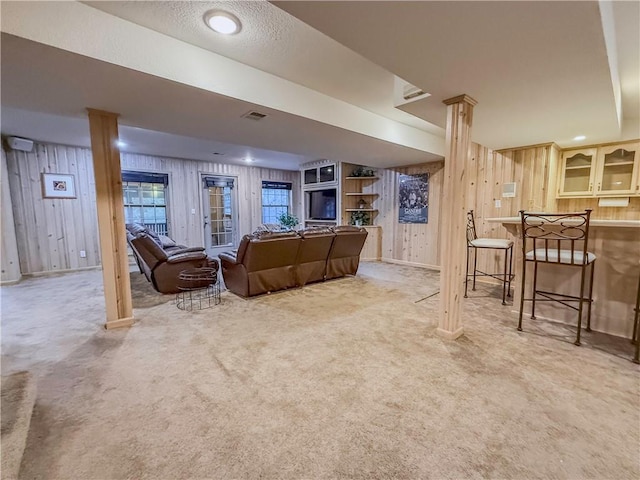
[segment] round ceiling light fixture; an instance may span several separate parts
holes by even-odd
[[[236,16],[227,12],[216,10],[205,12],[204,19],[207,26],[216,32],[222,34],[230,35],[238,33],[241,29],[241,22]]]
[[[586,136],[584,135],[578,135],[573,138],[574,141],[581,141],[586,139]]]

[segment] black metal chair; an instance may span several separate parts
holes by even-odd
[[[594,254],[588,251],[589,225],[591,210],[587,208],[586,212],[574,213],[533,213],[520,211],[523,261],[522,270],[521,298],[519,315],[518,330],[522,332],[522,322],[524,305],[525,301],[532,301],[531,319],[535,319],[535,309],[536,301],[550,301],[557,302],[574,310],[578,311],[577,334],[574,344],[579,347],[582,324],[583,303],[588,302],[587,325],[586,331],[590,331],[594,268],[596,259]],[[538,290],[536,284],[539,263],[551,264],[581,269],[580,292],[578,296]],[[525,284],[527,263],[534,263],[534,272],[532,290],[533,298],[525,298]],[[588,297],[584,296],[587,268],[591,266]],[[578,307],[574,306],[570,302],[578,302]],[[537,300],[537,296],[543,297]]]
[[[472,290],[476,291],[476,276],[488,276],[501,281],[503,289],[502,296],[502,305],[506,305],[506,296],[511,297],[510,291],[511,281],[513,277],[512,273],[513,241],[506,239],[484,238],[478,238],[476,233],[474,213],[471,209],[467,214],[467,247],[466,266],[465,289],[464,298],[467,298],[469,276],[473,276]],[[477,249],[491,249],[504,251],[504,269],[503,273],[487,273],[477,270]],[[469,268],[470,252],[473,248],[474,258],[473,273],[469,274]]]

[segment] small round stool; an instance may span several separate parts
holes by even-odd
[[[176,294],[176,305],[179,309],[189,311],[205,309],[217,305],[221,302],[220,293],[220,286],[217,277],[217,269],[208,267],[200,267],[181,271],[178,277],[178,289],[181,291]]]

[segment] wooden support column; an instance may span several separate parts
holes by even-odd
[[[474,99],[466,95],[461,95],[444,101],[447,107],[446,144],[447,153],[445,158],[440,237],[441,254],[440,301],[440,312],[437,333],[444,338],[454,340],[463,334],[463,327],[461,317],[461,304],[463,296],[463,284],[466,267],[466,227],[465,170],[470,161],[471,151],[471,141],[470,137],[473,113],[473,108],[477,103]]]
[[[134,321],[133,317],[128,258],[126,243],[122,186],[120,156],[116,143],[118,139],[118,131],[117,114],[88,108],[89,121],[96,190],[98,221],[107,319],[105,325],[107,329],[131,326]]]

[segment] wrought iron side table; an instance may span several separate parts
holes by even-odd
[[[176,306],[180,309],[189,311],[205,309],[220,304],[221,300],[220,293],[220,285],[218,281],[216,268],[202,267],[180,271],[178,278],[178,287],[181,291],[176,294]]]

